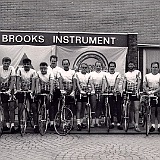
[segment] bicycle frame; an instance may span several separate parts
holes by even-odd
[[[71,110],[67,107],[66,107],[65,103],[66,95],[64,94],[62,94],[62,96],[59,100],[58,107],[58,111],[56,115],[55,116],[54,122],[54,126],[56,133],[62,136],[66,135],[72,130],[73,126],[73,114]],[[69,118],[71,119],[68,119]]]
[[[108,133],[110,128],[110,122],[111,124],[110,120],[111,118],[110,107],[109,100],[109,96],[114,96],[113,93],[104,93],[101,95],[105,97],[105,120],[107,131]]]
[[[28,102],[27,99],[27,93],[32,93],[29,91],[18,91],[15,93],[23,93],[24,95],[24,99],[23,106],[24,104],[24,109],[22,113],[22,119],[20,119],[20,126],[21,130],[20,128],[21,137],[22,135],[23,137],[26,132],[27,124],[27,119],[28,117],[32,128],[32,124],[31,120],[32,122],[31,117],[29,111],[29,107],[26,106],[28,105],[27,102]]]
[[[48,113],[46,105],[46,101],[48,94],[42,93],[44,94],[39,94],[39,96],[43,96],[43,102],[42,106],[41,103],[38,109],[39,117],[39,129],[40,133],[42,136],[46,133],[49,119]],[[51,99],[50,97],[50,101],[51,103]]]

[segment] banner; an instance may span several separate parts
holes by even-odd
[[[99,33],[71,32],[65,33],[67,32],[52,32],[24,31],[0,31],[0,45],[28,45],[45,46],[49,45],[72,46],[106,46],[123,47],[127,47],[128,45],[128,34],[124,33]]]
[[[104,69],[104,70],[108,70],[108,63],[112,61],[116,62],[117,68],[116,66],[116,71],[121,72],[119,73],[124,74],[125,71],[126,57],[127,52],[128,48],[126,47],[113,47],[95,46],[57,46],[56,51],[57,56],[58,54],[58,65],[61,66],[63,65],[61,63],[62,59],[69,59],[70,63],[70,67],[74,69],[77,69],[81,63],[86,63],[89,65],[90,69],[90,71],[93,71],[94,69],[94,65],[96,61],[101,61],[103,65]]]
[[[49,59],[52,54],[55,54],[55,46],[39,46],[21,45],[0,45],[0,65],[2,65],[2,58],[8,56],[6,57],[10,57],[12,61],[11,64],[13,66],[17,69],[17,67],[21,66],[22,64],[22,59],[27,58],[31,59],[33,68],[37,70],[39,70],[39,66],[40,62],[47,62],[49,65]]]

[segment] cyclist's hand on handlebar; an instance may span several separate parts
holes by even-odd
[[[81,89],[80,94],[84,94],[83,95],[87,93],[85,92],[82,90]]]
[[[10,89],[4,93],[10,95],[11,94],[11,90]]]
[[[150,95],[153,95],[154,93],[154,91],[148,91],[149,96]]]
[[[91,95],[94,95],[95,94],[95,90],[92,90],[91,93]]]
[[[74,97],[75,95],[75,91],[73,91],[70,93],[71,94],[69,95]]]
[[[64,90],[60,90],[61,94],[66,94],[66,91]]]

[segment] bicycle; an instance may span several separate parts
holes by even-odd
[[[57,134],[61,136],[65,136],[66,135],[72,130],[73,126],[73,122],[74,120],[72,111],[66,106],[66,100],[65,102],[66,97],[66,93],[62,93],[60,98],[59,99],[58,107],[58,111],[55,116],[54,123],[54,127]]]
[[[4,116],[4,110],[2,106],[2,102],[0,97],[0,137],[1,137],[3,133],[4,121],[5,121]],[[8,93],[4,92],[0,92],[0,96],[1,98],[1,94],[5,94],[9,96],[8,102],[9,102],[13,99],[11,98],[15,99],[14,95],[12,98],[12,95]]]
[[[124,93],[123,98],[124,99],[123,102],[123,118],[122,116],[124,123],[124,128],[125,132],[127,132],[129,127],[129,122],[130,118],[129,113],[130,115],[130,104],[131,106],[130,96],[135,97],[138,95],[133,94],[133,92],[128,91]]]
[[[39,127],[39,131],[42,136],[46,133],[48,124],[49,122],[49,111],[47,110],[46,101],[48,94],[44,93],[40,94],[38,94],[38,96],[42,96],[43,98],[43,102],[42,106],[41,104],[39,104],[38,113],[38,119]],[[50,103],[51,101],[51,96],[50,98]]]
[[[155,101],[156,104],[158,104],[158,97],[154,95],[142,95],[140,99],[140,102],[144,102],[145,104],[146,105],[142,107],[144,107],[143,112],[144,120],[143,124],[144,122],[144,127],[146,124],[146,136],[150,135],[149,134],[150,127],[151,115],[151,109],[153,101]],[[142,101],[143,98],[144,101]]]
[[[110,107],[109,100],[109,96],[114,96],[113,93],[109,93],[105,92],[107,93],[102,93],[102,96],[106,97],[105,98],[105,125],[107,129],[107,131],[108,133],[110,129],[111,119]]]
[[[27,123],[29,119],[29,121],[31,126],[33,129],[33,118],[30,112],[29,103],[27,99],[27,93],[31,94],[31,91],[23,91],[19,90],[21,91],[16,91],[15,95],[16,94],[19,93],[23,93],[24,95],[24,103],[23,101],[24,109],[22,115],[22,119],[20,121],[20,133],[22,137],[26,134]]]

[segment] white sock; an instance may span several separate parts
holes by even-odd
[[[99,124],[99,120],[100,119],[96,118],[96,124]]]
[[[120,123],[117,123],[117,126],[120,126]]]
[[[77,119],[77,125],[80,124],[81,124],[81,120],[79,119]]]
[[[152,125],[155,129],[155,124],[153,124]]]
[[[158,124],[158,128],[160,128],[160,124]]]
[[[10,127],[10,123],[6,123],[6,125],[9,129]]]
[[[54,123],[54,121],[50,121],[50,125],[53,125]]]
[[[14,123],[11,123],[11,128],[14,127]]]

